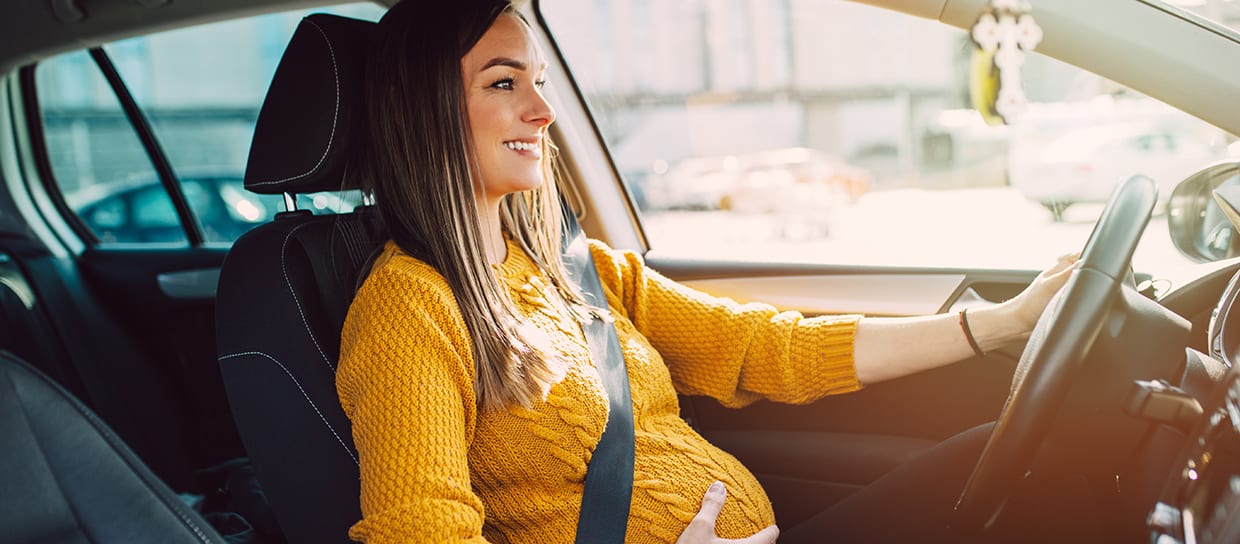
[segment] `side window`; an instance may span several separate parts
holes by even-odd
[[[35,75],[49,160],[54,177],[67,204],[101,243],[153,243],[153,230],[138,226],[140,221],[147,221],[155,214],[164,214],[166,224],[159,227],[158,242],[186,244],[187,240],[168,194],[162,190],[157,174],[133,127],[125,115],[118,99],[88,53],[80,52],[65,55],[40,65]]]
[[[1029,112],[1013,126],[989,127],[970,105],[967,76],[973,47],[965,30],[856,2],[796,0],[593,0],[542,0],[539,8],[583,95],[635,204],[652,251],[674,257],[867,265],[1038,269],[1082,245],[1117,181],[1138,172],[1155,179],[1164,200],[1178,181],[1209,163],[1226,157],[1234,137],[1164,104],[1088,72],[1035,53],[1027,58],[1023,69]],[[1193,266],[1170,245],[1164,217],[1156,217],[1136,260],[1137,267]]]
[[[284,208],[282,197],[257,195],[244,190],[242,182],[251,136],[264,95],[287,41],[301,19],[309,13],[324,12],[377,21],[384,9],[374,4],[364,3],[252,17],[182,29],[110,43],[102,48],[151,129],[176,178],[205,244],[229,244],[254,226],[268,221]],[[42,61],[36,68],[36,83],[52,173],[68,205],[101,243],[189,243],[180,218],[133,126],[98,66],[87,52],[77,52]],[[361,202],[361,195],[354,191],[299,196],[299,208],[318,213],[346,213]]]

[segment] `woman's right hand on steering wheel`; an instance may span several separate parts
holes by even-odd
[[[779,534],[779,530],[775,525],[771,525],[749,537],[740,539],[723,539],[716,536],[715,531],[715,523],[726,499],[726,490],[723,483],[717,481],[708,488],[703,498],[701,509],[678,538],[677,544],[694,544],[699,543],[722,544],[770,544],[775,542]]]

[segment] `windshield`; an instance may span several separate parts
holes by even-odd
[[[1133,262],[1137,270],[1165,280],[1159,287],[1183,284],[1203,271],[1173,248],[1162,205],[1177,182],[1209,163],[1232,156],[1234,137],[1176,109],[1086,71],[1033,52],[1022,66],[1029,110],[1012,126],[988,126],[970,104],[968,74],[973,47],[965,30],[870,6],[843,1],[753,0],[541,0],[541,12],[580,87],[638,210],[652,253],[674,257],[864,265],[1037,270],[1082,247],[1111,192],[1121,179],[1139,172],[1156,180],[1162,200]]]

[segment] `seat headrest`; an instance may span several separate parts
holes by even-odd
[[[356,181],[343,179],[350,145],[361,119],[360,100],[366,51],[375,23],[326,14],[313,14],[303,19],[293,34],[277,68],[257,120],[244,179],[245,188],[260,194],[303,193],[357,188]]]

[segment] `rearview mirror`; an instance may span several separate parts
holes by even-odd
[[[1230,161],[1214,164],[1188,177],[1174,189],[1167,203],[1167,221],[1173,243],[1182,254],[1195,262],[1212,262],[1240,255],[1240,237],[1229,218],[1240,208],[1240,162]]]

